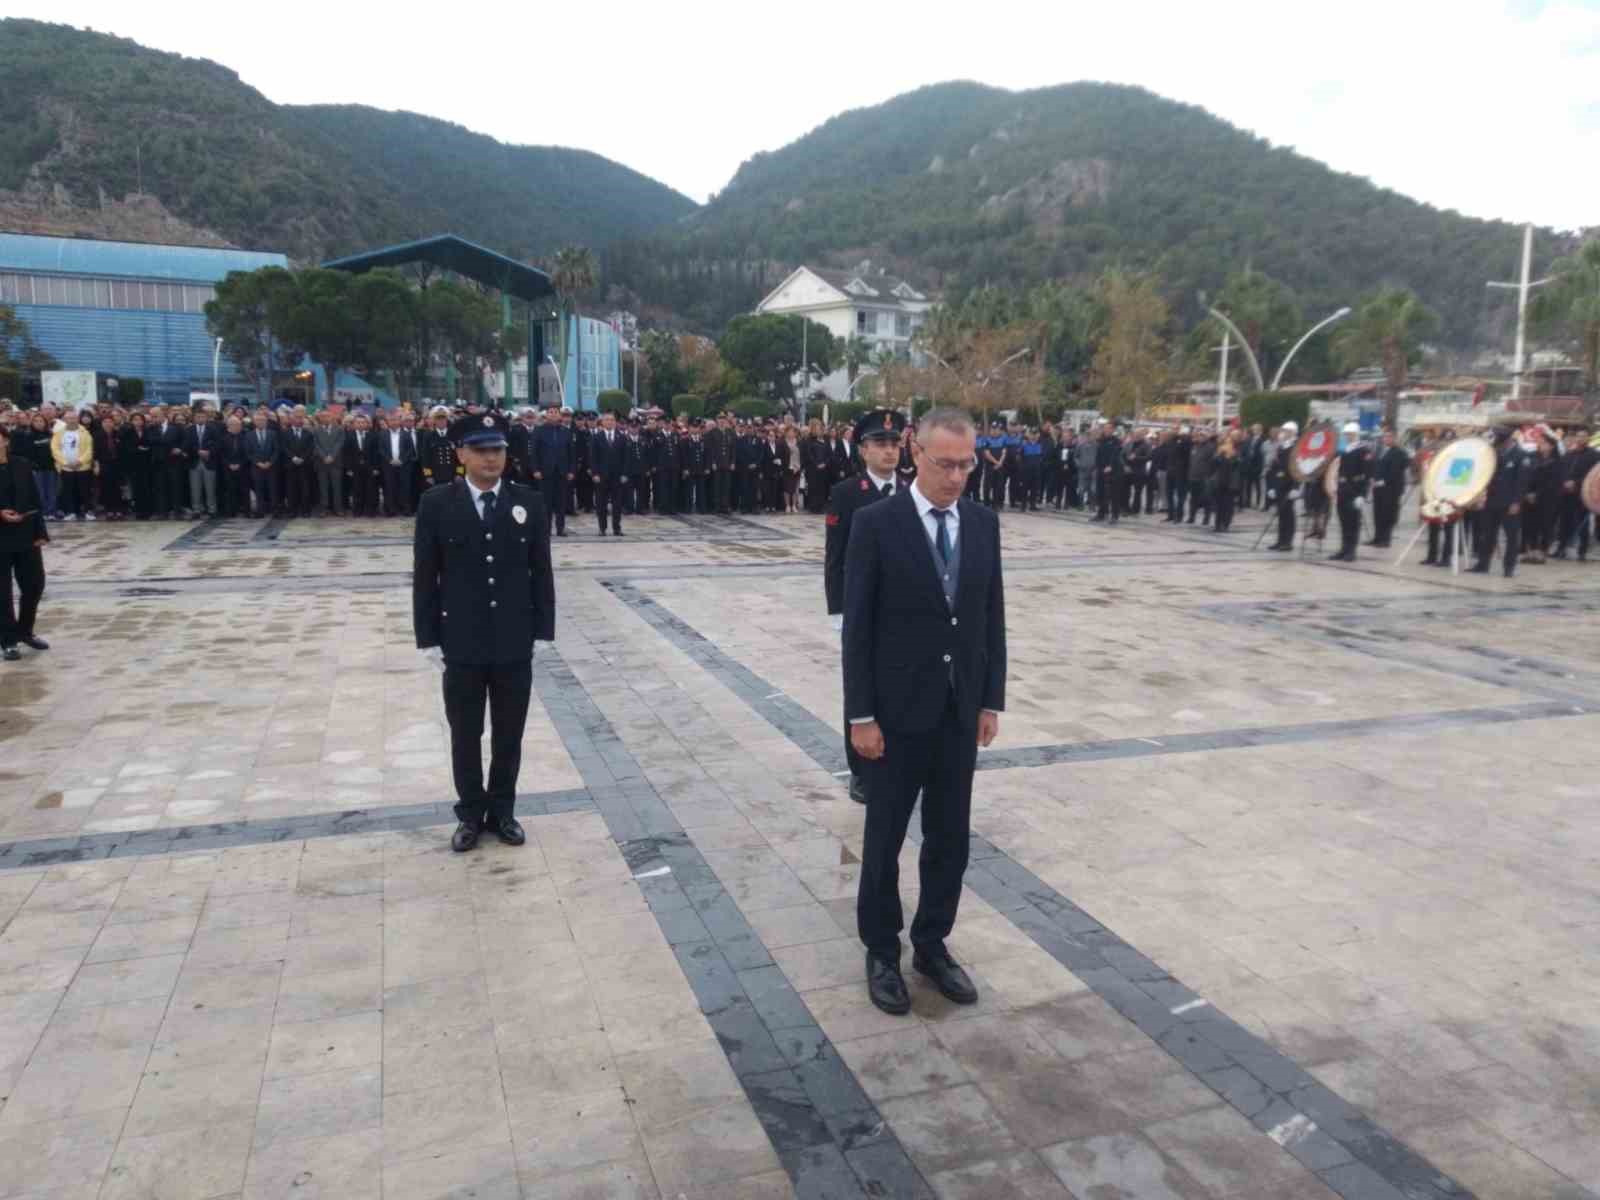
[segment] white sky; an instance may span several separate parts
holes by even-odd
[[[279,0],[271,5],[8,0],[0,10],[120,34],[152,47],[217,60],[278,103],[347,102],[423,112],[511,142],[567,145],[594,150],[704,201],[754,152],[779,148],[842,110],[871,105],[925,84],[963,77],[1015,89],[1089,79],[1131,83],[1205,108],[1245,129],[1416,198],[1463,213],[1572,228],[1600,225],[1600,0],[1352,0],[1313,7],[1298,0],[1221,0],[1213,5],[1142,0],[956,3],[813,0],[796,3],[558,3],[371,6]]]

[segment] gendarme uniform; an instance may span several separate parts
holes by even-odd
[[[908,484],[896,474],[880,481],[863,467],[860,472],[840,481],[831,489],[825,520],[825,594],[829,616],[838,616],[844,612],[844,569],[852,518],[858,510],[888,497]],[[902,440],[906,418],[896,410],[878,409],[863,415],[855,426],[855,443],[863,446],[864,440]],[[866,797],[858,756],[850,742],[848,720],[844,726],[846,755],[851,771],[850,795],[858,803],[865,803]]]

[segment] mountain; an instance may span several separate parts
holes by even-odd
[[[925,87],[874,107],[846,112],[778,151],[751,157],[719,195],[687,220],[613,254],[621,280],[641,295],[664,295],[712,325],[729,314],[714,308],[714,291],[734,277],[741,306],[795,263],[846,266],[867,256],[890,271],[952,294],[989,282],[1023,284],[1049,278],[1088,280],[1115,263],[1157,268],[1181,314],[1198,316],[1197,291],[1217,292],[1230,272],[1248,264],[1293,287],[1309,317],[1333,310],[1387,283],[1409,285],[1441,314],[1445,341],[1462,346],[1493,332],[1515,307],[1484,288],[1484,279],[1512,277],[1520,248],[1520,228],[1435,209],[1251,135],[1203,111],[1132,87],[1084,82],[1019,93],[963,81]],[[1555,252],[1555,234],[1536,235],[1536,256]]]
[[[0,223],[9,228],[168,240],[222,241],[282,251],[308,262],[439,232],[454,232],[517,257],[540,257],[569,242],[599,246],[676,221],[695,210],[694,201],[619,164],[583,150],[508,145],[430,117],[351,106],[277,106],[217,63],[149,50],[125,39],[34,21],[7,18],[0,30]]]

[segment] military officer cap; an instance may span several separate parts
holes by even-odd
[[[445,405],[434,405],[429,411],[429,417],[440,415],[450,417],[450,411]]]
[[[854,427],[854,438],[858,443],[876,438],[897,439],[903,434],[906,422],[903,414],[895,410],[879,408],[868,412],[858,419]]]
[[[484,449],[505,448],[508,442],[491,415],[485,415],[482,419],[481,425],[474,426],[462,439],[462,445],[467,448]]]

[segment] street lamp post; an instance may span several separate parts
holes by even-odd
[[[1270,390],[1276,391],[1290,362],[1307,341],[1320,330],[1350,315],[1352,310],[1349,306],[1341,308],[1306,331],[1294,345],[1285,357],[1275,373]]]
[[[1491,288],[1514,289],[1518,290],[1518,313],[1511,400],[1516,401],[1520,399],[1523,371],[1527,301],[1529,291],[1552,281],[1553,277],[1547,277],[1533,282],[1529,280],[1531,258],[1533,225],[1525,224],[1521,264],[1520,280],[1516,283],[1491,281],[1485,285]]]
[[[562,406],[565,410],[567,404],[562,373],[559,365],[551,355],[547,352],[546,359],[554,369],[558,385],[558,393],[560,397]]]

